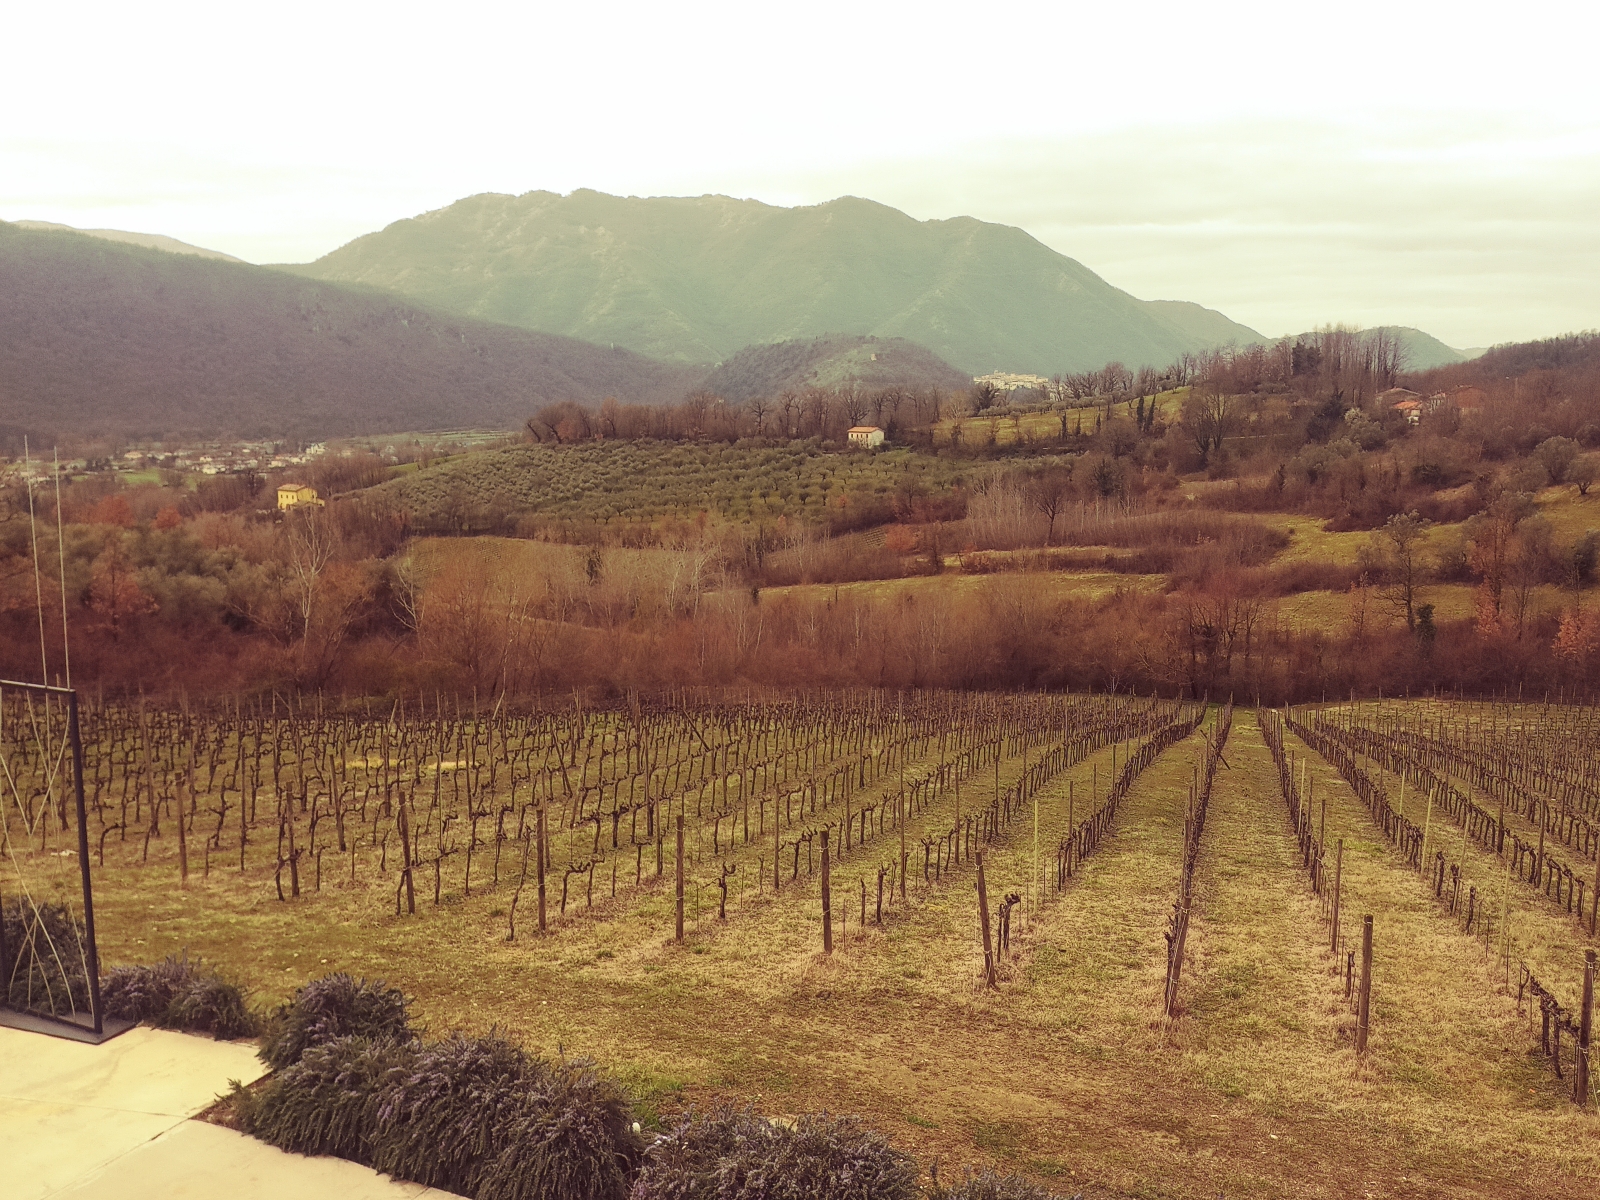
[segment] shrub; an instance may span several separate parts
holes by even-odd
[[[486,1170],[505,1148],[504,1131],[525,1113],[530,1093],[547,1087],[547,1068],[510,1042],[497,1037],[472,1038],[457,1034],[422,1048],[407,1068],[390,1078],[378,1099],[373,1166],[394,1176],[473,1196]]]
[[[648,1151],[633,1190],[632,1200],[764,1200],[769,1196],[803,1197],[807,1200],[858,1200],[911,1200],[918,1195],[915,1161],[852,1118],[833,1118],[827,1115],[804,1115],[791,1127],[770,1122],[748,1110],[723,1109],[706,1116],[688,1116]]]
[[[233,1098],[239,1129],[290,1152],[334,1155],[369,1165],[373,1162],[373,1136],[377,1102],[383,1083],[392,1074],[410,1069],[418,1053],[417,1043],[347,1037],[308,1047],[301,1058],[275,1074],[257,1096],[236,1085]]]
[[[803,1115],[778,1143],[779,1152],[772,1163],[772,1173],[791,1194],[826,1200],[869,1195],[876,1200],[897,1200],[917,1196],[917,1169],[913,1159],[852,1117],[833,1118],[825,1114]]]
[[[211,1034],[219,1040],[248,1036],[258,1032],[259,1022],[239,988],[196,962],[170,957],[157,964],[115,967],[102,985],[102,998],[106,1014],[187,1032]]]
[[[187,970],[187,964],[170,957],[157,964],[120,966],[113,969],[102,985],[102,999],[108,1015],[140,1022],[154,1021],[165,1013],[178,989],[180,980]]]
[[[632,1192],[632,1200],[691,1200],[715,1195],[722,1164],[732,1164],[757,1156],[774,1135],[774,1126],[751,1110],[726,1107],[705,1115],[689,1114],[650,1147]]]
[[[643,1142],[636,1132],[630,1103],[616,1082],[598,1073],[591,1063],[578,1061],[551,1068],[543,1089],[535,1093],[524,1111],[504,1131],[506,1144],[485,1174],[477,1193],[478,1200],[592,1200],[627,1197],[632,1177],[643,1155]]]
[[[415,1036],[409,1022],[406,997],[397,989],[388,988],[380,981],[370,982],[340,972],[308,983],[270,1021],[260,1051],[261,1059],[277,1070],[298,1061],[310,1047],[345,1037],[406,1041]]]
[[[936,1182],[928,1189],[927,1200],[1058,1200],[1054,1193],[1020,1175],[1013,1174],[1002,1176],[988,1167],[978,1172],[966,1171],[960,1183],[948,1188]]]
[[[235,985],[212,973],[195,973],[189,985],[175,996],[160,1024],[164,1027],[195,1033],[207,1033],[220,1040],[252,1036],[260,1030],[260,1021],[247,1005],[243,992]]]

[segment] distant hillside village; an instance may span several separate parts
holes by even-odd
[[[169,450],[147,447],[129,449],[102,456],[93,454],[61,460],[59,466],[62,473],[69,475],[99,472],[133,472],[147,470],[172,470],[207,476],[242,473],[248,471],[279,470],[306,464],[326,453],[326,443],[315,443],[299,451],[285,451],[281,443],[214,441]],[[14,457],[8,465],[25,478],[37,479],[50,477],[56,466],[54,456],[35,454]]]
[[[1006,394],[1021,390],[1043,391],[1051,381],[1042,376],[1030,374],[999,371],[997,370],[986,375],[973,377],[974,387],[982,388],[986,385],[998,393]]]

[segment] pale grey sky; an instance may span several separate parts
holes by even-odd
[[[925,219],[965,214],[1020,226],[1140,297],[1197,300],[1272,335],[1332,321],[1413,324],[1461,347],[1600,326],[1600,93],[1593,80],[1597,8],[1537,0],[1517,6],[1352,0],[1333,8],[1228,0],[1210,5],[938,4],[814,3],[800,9],[726,4],[334,4],[292,1],[266,6],[69,4],[8,14],[6,70],[0,74],[0,216],[162,233],[260,262],[309,260],[366,231],[474,192],[591,187],[624,194],[730,193],[789,205],[863,194]]]

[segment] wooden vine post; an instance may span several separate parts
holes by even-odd
[[[1034,819],[1033,840],[1033,866],[1030,881],[1030,903],[1037,907],[1041,898],[1041,885],[1039,843],[1039,795],[1035,791],[1034,798],[1033,815]]]
[[[906,896],[908,856],[907,843],[907,798],[902,786],[897,798],[897,807],[900,830],[900,857],[899,868],[901,900],[905,902]]]
[[[1509,911],[1510,879],[1512,863],[1512,854],[1503,854],[1504,864],[1502,886],[1502,904],[1500,925],[1503,954],[1508,974],[1511,952]]]
[[[541,933],[546,931],[546,809],[542,803],[537,810],[536,837],[538,927]]]
[[[1538,811],[1539,825],[1539,835],[1538,846],[1535,859],[1535,872],[1534,881],[1536,887],[1544,888],[1545,832],[1547,810],[1535,799],[1530,799],[1530,816],[1536,807]]]
[[[1593,938],[1596,934],[1597,920],[1600,920],[1600,853],[1597,853],[1596,862],[1595,880],[1592,895],[1591,905],[1590,934]]]
[[[1361,974],[1357,1016],[1356,1049],[1357,1054],[1364,1054],[1367,1047],[1369,1027],[1373,929],[1373,916],[1369,914],[1363,917],[1362,954]]]
[[[402,877],[406,898],[408,914],[415,915],[414,886],[412,868],[412,854],[407,802],[402,798],[397,808],[397,823],[402,845],[403,864]],[[294,856],[293,843],[292,802],[290,803],[291,867]]]
[[[189,769],[186,787],[182,786],[178,789],[178,843],[180,866],[180,887],[186,887],[188,879],[188,857],[186,835],[186,808],[192,809],[194,805],[194,782],[192,763]]]
[[[1342,873],[1343,839],[1339,838],[1337,843],[1334,885],[1332,903],[1332,927],[1330,945],[1330,952],[1338,954]]]
[[[1592,1031],[1592,1017],[1597,956],[1595,949],[1586,950],[1586,957],[1582,990],[1576,1066],[1574,1085],[1574,1100],[1581,1108],[1587,1105],[1590,1084]]]
[[[675,940],[681,944],[684,939],[684,908],[685,886],[684,863],[684,816],[680,812],[676,818],[676,893],[675,916]]]
[[[1186,943],[1186,937],[1190,911],[1187,899],[1181,897],[1175,906],[1171,932],[1167,934],[1169,958],[1164,995],[1164,1013],[1168,1018],[1177,1016],[1179,986]]]
[[[149,806],[149,816],[147,828],[147,837],[160,837],[159,810],[155,793],[154,780],[155,765],[152,752],[148,720],[142,695],[139,710],[140,737],[143,766],[143,781]],[[135,810],[135,819],[139,818],[136,791]]]
[[[1436,788],[1430,788],[1428,796],[1421,846],[1419,852],[1419,870],[1426,871],[1430,869],[1427,864],[1427,849],[1430,841],[1431,823]]]
[[[824,954],[832,954],[833,945],[831,902],[830,851],[828,829],[821,829],[821,895]]]
[[[998,988],[992,943],[989,912],[987,902],[984,855],[980,849],[976,854],[977,877],[976,883],[984,956],[986,986],[992,989]]]

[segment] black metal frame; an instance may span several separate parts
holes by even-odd
[[[37,695],[65,698],[68,708],[68,733],[72,754],[79,863],[81,880],[91,1024],[69,1018],[10,1007],[6,994],[0,994],[0,1024],[98,1043],[126,1030],[133,1022],[105,1020],[100,989],[100,974],[93,902],[82,753],[77,692],[73,689],[0,679],[0,695],[9,688]],[[0,977],[9,978],[10,964],[3,926],[0,922]]]

